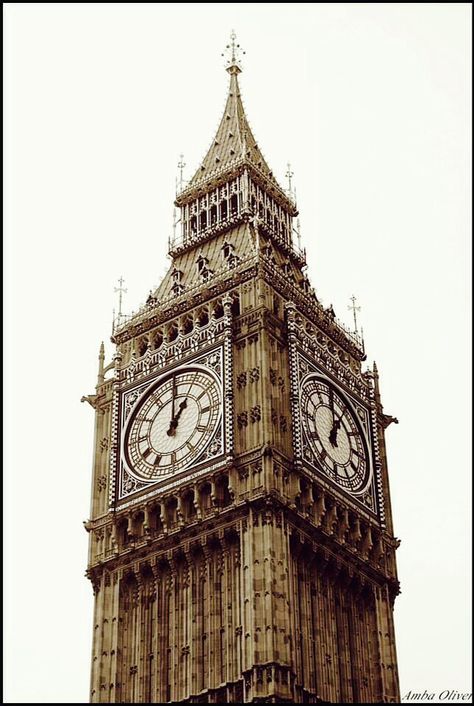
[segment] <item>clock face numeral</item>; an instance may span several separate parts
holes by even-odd
[[[323,472],[340,487],[352,493],[360,493],[367,487],[370,477],[370,468],[368,448],[360,423],[348,402],[343,398],[342,394],[325,379],[314,374],[307,377],[302,386],[301,393],[302,424],[308,445]]]
[[[184,469],[197,458],[211,441],[218,427],[222,408],[221,400],[222,396],[219,384],[212,374],[200,368],[187,367],[179,369],[163,378],[144,393],[128,419],[123,438],[123,456],[130,472],[138,478],[149,481],[156,480]]]

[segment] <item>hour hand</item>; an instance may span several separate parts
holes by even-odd
[[[335,420],[332,428],[329,434],[329,440],[332,446],[336,447],[338,446],[337,441],[337,433],[340,427],[341,423],[341,418],[338,418],[340,419]]]
[[[185,399],[180,403],[179,408],[179,410],[177,414],[174,419],[177,422],[184,408],[185,409],[187,405],[187,399]]]
[[[167,436],[174,436],[175,432],[178,425],[178,421],[183,409],[185,409],[187,405],[187,400],[185,399],[179,404],[179,410],[175,416],[171,419],[169,428],[167,432]]]

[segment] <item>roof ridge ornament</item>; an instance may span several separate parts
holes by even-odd
[[[226,60],[226,69],[230,75],[238,75],[242,70],[240,56],[246,52],[241,49],[240,44],[236,44],[236,35],[233,29],[230,36],[230,43],[226,45],[225,52],[221,54],[223,57],[227,55]]]

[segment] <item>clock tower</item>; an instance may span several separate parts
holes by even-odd
[[[306,275],[305,254],[295,242],[297,208],[292,193],[281,188],[266,161],[248,123],[240,95],[238,49],[233,35],[228,60],[229,90],[223,117],[207,154],[191,180],[178,193],[175,204],[180,214],[178,230],[170,243],[171,268],[140,311],[115,323],[112,340],[117,350],[107,366],[101,346],[96,393],[85,398],[95,409],[95,448],[90,521],[85,523],[90,538],[88,572],[95,596],[90,700],[104,703],[399,702],[399,692],[392,608],[398,589],[384,431],[393,418],[383,414],[376,367],[363,371],[364,349],[360,338],[337,321],[333,311],[321,305]]]

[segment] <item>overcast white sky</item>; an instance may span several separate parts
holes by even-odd
[[[395,531],[402,543],[397,555],[402,592],[395,611],[402,695],[410,691],[471,690],[470,659],[470,377],[471,7],[467,4],[165,4],[41,4],[5,3],[5,33],[5,577],[5,702],[72,702],[88,701],[93,597],[86,578],[87,536],[81,521],[88,519],[93,437],[93,410],[78,400],[94,391],[100,341],[111,356],[110,329],[116,281],[121,274],[126,280],[125,310],[136,309],[166,270],[177,160],[183,151],[189,177],[206,151],[223,111],[228,80],[221,55],[232,27],[246,52],[241,87],[250,123],[269,163],[283,184],[287,161],[291,161],[311,279],[322,301],[350,326],[349,296],[358,296],[369,362],[378,361],[385,411],[400,418],[387,432]]]

